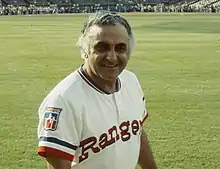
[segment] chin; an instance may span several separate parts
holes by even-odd
[[[115,75],[111,76],[101,76],[102,78],[103,79],[107,81],[115,81],[118,77],[118,75]]]

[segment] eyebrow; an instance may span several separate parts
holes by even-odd
[[[105,41],[97,41],[99,42],[95,43],[95,46],[100,45],[109,45],[109,43]],[[114,45],[117,46],[122,46],[120,45],[125,46],[126,46],[126,43],[121,42]]]

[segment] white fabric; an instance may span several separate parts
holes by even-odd
[[[52,90],[42,103],[39,109],[39,114],[40,120],[38,130],[38,136],[53,137],[66,142],[72,145],[78,146],[77,151],[69,150],[66,147],[61,150],[75,156],[72,164],[74,165],[73,169],[86,169],[90,168],[95,169],[135,169],[138,160],[140,144],[141,123],[145,117],[147,112],[145,108],[145,100],[143,100],[143,92],[135,75],[128,70],[124,70],[119,77],[121,84],[121,89],[113,94],[106,94],[100,91],[91,83],[86,82],[85,77],[80,73],[80,69],[77,70],[63,80]],[[47,131],[44,129],[43,122],[44,111],[48,106],[56,107],[62,109],[59,119],[58,125],[56,131]],[[50,143],[50,147],[54,145],[54,149],[59,148],[55,145]]]

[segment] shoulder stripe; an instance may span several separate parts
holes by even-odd
[[[69,148],[73,150],[75,150],[79,147],[74,145],[73,145],[69,143],[58,139],[53,137],[42,137],[44,136],[40,137],[39,142],[43,141],[48,142],[55,143],[63,146]]]

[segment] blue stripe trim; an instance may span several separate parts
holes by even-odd
[[[101,93],[105,93],[103,92],[93,84],[94,83],[90,81],[87,77],[88,76],[85,76],[83,72],[79,69],[78,72],[79,74],[86,83],[90,86],[96,90]]]
[[[80,71],[85,78],[94,86],[91,87],[93,87],[97,90],[102,93],[111,94],[109,93],[108,93],[99,88],[95,83],[89,76],[85,70],[84,70],[82,66],[80,67]]]
[[[47,137],[41,136],[43,137],[40,137],[39,141],[42,141],[49,142],[64,146],[65,147],[69,148],[73,150],[75,150],[79,147],[74,145],[73,145],[69,143],[58,139],[53,137]]]

